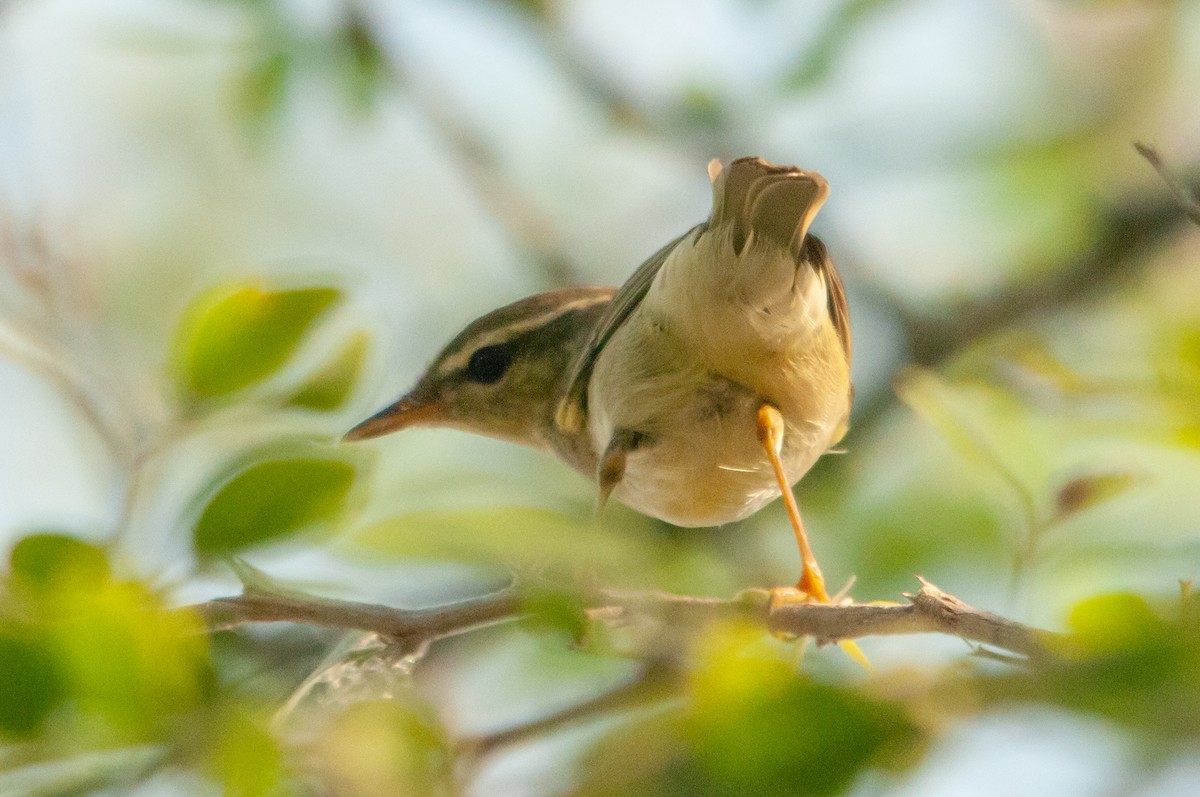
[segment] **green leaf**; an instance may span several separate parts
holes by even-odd
[[[927,369],[912,368],[902,374],[896,385],[896,393],[916,414],[936,429],[950,446],[967,461],[990,472],[1008,486],[1021,504],[1030,534],[1038,522],[1038,512],[1031,482],[1036,482],[1037,437],[1026,422],[1021,407],[1008,395],[990,385],[977,383],[956,384]]]
[[[105,552],[101,548],[66,535],[45,532],[28,535],[18,542],[10,554],[11,577],[22,586],[42,595],[70,587],[90,588],[111,578],[111,572]]]
[[[1183,622],[1166,619],[1141,596],[1123,593],[1095,596],[1076,605],[1068,619],[1074,633],[1053,643],[1059,656],[1032,670],[979,679],[980,695],[990,704],[1028,703],[1059,706],[1079,712],[1101,716],[1149,736],[1167,752],[1174,745],[1192,742],[1200,735],[1200,653],[1200,630],[1185,616]]]
[[[262,723],[242,711],[228,711],[222,719],[219,738],[209,752],[208,764],[223,785],[225,794],[241,797],[267,797],[280,794],[285,778],[284,758],[278,742]]]
[[[400,514],[357,531],[349,541],[363,550],[400,556],[546,566],[550,564],[586,565],[594,571],[618,569],[627,574],[655,556],[645,539],[635,531],[603,527],[591,516],[529,506],[490,506],[423,510]]]
[[[712,640],[707,660],[694,676],[691,691],[692,705],[683,726],[684,737],[702,769],[729,793],[764,794],[829,795],[842,793],[864,769],[878,765],[896,765],[911,760],[913,749],[920,747],[921,734],[901,704],[867,697],[851,689],[819,683],[798,674],[783,653],[761,647],[761,633],[756,629],[746,629],[735,635],[725,634]]]
[[[314,458],[273,459],[251,465],[232,478],[209,500],[200,517],[194,532],[194,546],[200,554],[214,554],[293,534],[303,529],[332,519],[342,512],[356,473],[355,466],[343,460]]]
[[[1068,624],[1074,633],[1074,643],[1090,654],[1128,649],[1165,634],[1165,625],[1142,596],[1126,593],[1112,593],[1096,596],[1082,601],[1073,608],[1068,617]]]
[[[0,626],[0,733],[23,737],[33,735],[40,729],[49,713],[67,698],[67,690],[51,648],[42,640],[30,634]]]
[[[587,615],[583,599],[577,592],[555,589],[542,585],[538,585],[527,590],[523,596],[522,605],[527,614],[526,623],[535,627],[555,629],[565,634],[573,644],[580,644],[591,628],[591,623]]]
[[[342,406],[353,390],[361,373],[370,337],[365,333],[359,333],[350,339],[338,353],[304,383],[287,401],[288,405],[323,411],[332,411]]]
[[[915,478],[911,481],[889,482],[886,491],[877,488],[884,480],[871,481],[869,490],[851,497],[844,521],[853,532],[851,568],[861,584],[868,585],[880,595],[897,593],[910,588],[914,571],[929,575],[955,571],[965,560],[1003,568],[1010,563],[1011,552],[1002,514],[991,504],[974,496],[964,484],[947,485],[932,479]]]
[[[199,298],[188,311],[177,334],[174,349],[174,363],[179,391],[189,401],[218,398],[256,383],[274,374],[291,358],[314,324],[341,296],[340,291],[329,287],[277,290],[244,283],[224,287]]]
[[[553,19],[557,4],[555,0],[507,0],[507,5],[512,6],[520,12],[527,14],[539,21],[545,23],[550,23]]]
[[[37,731],[48,713],[61,707],[62,728],[71,728],[70,721],[90,726],[99,718],[111,743],[158,739],[174,718],[193,710],[207,696],[212,677],[201,620],[190,611],[166,608],[157,592],[139,582],[115,577],[102,549],[61,534],[39,533],[23,538],[12,551],[9,577],[0,595],[4,617],[19,618],[19,622],[0,620],[0,730],[20,735]]]
[[[728,796],[813,797],[841,794],[865,772],[875,768],[898,769],[918,761],[925,746],[925,736],[902,703],[870,697],[850,688],[816,682],[796,672],[793,652],[765,641],[761,629],[740,627],[720,630],[704,642],[699,669],[692,675],[685,699],[672,708],[654,710],[646,720],[622,727],[580,767],[585,779],[577,793],[589,797],[620,795],[695,794]]]
[[[48,626],[55,636],[56,651],[71,689],[72,703],[82,714],[103,717],[120,741],[152,741],[169,732],[175,720],[203,704],[211,693],[213,679],[207,643],[199,617],[190,611],[167,609],[158,595],[140,582],[113,581],[92,592],[75,594],[70,612],[64,612],[61,620]]]
[[[352,9],[339,41],[335,41],[335,46],[339,48],[343,85],[355,109],[361,112],[370,110],[386,80],[390,75],[390,65],[375,36],[372,27],[360,13]]]
[[[316,790],[325,794],[334,784],[336,793],[363,795],[449,795],[457,792],[452,788],[454,761],[447,736],[433,711],[402,694],[389,700],[363,701],[352,704],[341,711],[329,711],[317,734],[315,746],[324,753],[318,775],[327,788]]]
[[[288,50],[281,48],[272,48],[255,61],[240,78],[235,88],[234,110],[243,120],[260,125],[280,109],[293,68],[293,60]]]
[[[837,6],[837,11],[832,17],[813,46],[807,49],[800,60],[785,78],[785,88],[795,91],[804,91],[816,87],[829,76],[839,57],[864,23],[879,10],[889,5],[895,5],[895,0],[848,0]]]
[[[701,85],[693,85],[685,89],[681,96],[682,110],[686,122],[690,127],[702,130],[715,131],[722,130],[727,121],[728,108],[722,105],[722,99],[716,91]]]

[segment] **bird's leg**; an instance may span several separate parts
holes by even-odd
[[[802,569],[797,589],[811,600],[822,603],[831,603],[819,565],[808,541],[799,511],[782,463],[781,456],[785,425],[783,417],[779,410],[771,404],[764,403],[759,409],[757,415],[757,429],[758,437],[773,468],[799,548]]]
[[[781,491],[799,548],[802,566],[801,576],[796,588],[805,600],[828,604],[832,602],[826,590],[824,579],[808,541],[794,496],[786,477],[781,459],[781,454],[785,424],[781,413],[776,407],[765,403],[759,409],[757,415],[758,436],[772,466]],[[839,647],[866,670],[872,670],[870,661],[854,640],[844,639],[838,642]],[[773,589],[771,593],[771,601],[795,599],[785,595],[791,590]]]

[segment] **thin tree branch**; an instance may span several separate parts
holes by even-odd
[[[585,701],[572,704],[562,709],[496,732],[460,738],[456,743],[458,755],[469,766],[499,748],[514,745],[607,713],[642,707],[672,695],[672,686],[678,682],[678,670],[652,660],[638,670],[631,678]]]
[[[687,596],[661,592],[602,590],[585,597],[592,605],[587,614],[595,622],[617,624],[650,618],[674,628],[698,627],[719,619],[739,619],[762,624],[763,630],[777,635],[814,637],[818,645],[876,635],[942,633],[985,645],[975,653],[1016,665],[1042,662],[1053,657],[1047,644],[1060,635],[1034,628],[972,607],[918,576],[922,588],[904,604],[814,604],[791,598],[788,591],[749,590],[731,599]],[[370,631],[390,639],[423,646],[435,640],[522,615],[522,607],[515,584],[498,592],[442,606],[416,610],[397,609],[383,605],[319,598],[290,591],[243,563],[235,563],[247,591],[242,596],[222,598],[192,607],[214,631],[260,622],[296,622],[346,630]],[[648,706],[671,695],[680,673],[669,661],[651,654],[628,680],[596,696],[527,722],[491,733],[461,738],[456,744],[458,759],[467,771],[492,752],[601,715]]]
[[[516,590],[512,587],[487,595],[427,609],[398,609],[389,606],[251,589],[239,596],[216,599],[193,607],[202,617],[211,631],[227,630],[250,623],[277,622],[301,623],[336,629],[370,631],[391,639],[436,639],[516,616],[521,612]]]
[[[1136,141],[1133,146],[1150,164],[1157,171],[1173,194],[1177,202],[1189,219],[1196,224],[1200,226],[1200,194],[1185,185],[1162,161],[1157,151],[1154,147]]]
[[[413,76],[417,70],[404,50],[388,37],[378,34],[379,24],[367,7],[351,2],[347,7],[380,52],[384,54],[391,74],[439,137],[439,141],[455,158],[455,163],[469,188],[508,235],[510,241],[522,256],[536,266],[549,283],[558,286],[579,283],[576,265],[552,218],[506,176],[497,156],[485,137],[473,129],[446,101],[447,93],[436,86],[432,75]]]
[[[906,604],[886,605],[864,604],[827,605],[788,600],[782,592],[751,591],[731,600],[674,595],[666,593],[605,591],[598,593],[590,613],[596,620],[619,621],[638,615],[655,615],[666,618],[674,625],[700,624],[714,619],[738,617],[761,623],[767,632],[797,636],[813,636],[820,644],[869,636],[933,632],[956,636],[1038,661],[1051,656],[1045,644],[1056,635],[974,608],[922,579],[921,588]],[[437,639],[521,614],[521,606],[515,587],[446,606],[415,610],[251,589],[241,596],[218,599],[195,607],[212,630],[230,629],[248,623],[288,621],[349,630],[364,630],[399,639]]]
[[[1176,202],[1157,201],[1137,207],[1126,205],[1110,208],[1090,247],[1072,262],[1045,274],[1020,281],[980,299],[969,301],[936,316],[920,316],[898,305],[908,340],[912,364],[935,366],[963,349],[969,342],[983,338],[1028,316],[1084,298],[1101,295],[1120,280],[1134,277],[1130,261],[1162,240],[1181,223]]]
[[[906,595],[909,604],[832,606],[818,604],[776,601],[768,612],[767,625],[772,632],[814,636],[820,643],[878,635],[893,635],[932,632],[955,636],[1021,655],[1033,661],[1043,660],[1052,656],[1045,643],[1059,636],[1051,632],[1033,628],[973,607],[921,578],[921,589],[914,595]]]

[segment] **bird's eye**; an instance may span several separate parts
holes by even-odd
[[[466,377],[471,381],[483,384],[491,384],[500,380],[505,374],[512,362],[512,351],[510,345],[493,345],[484,347],[474,352],[470,358],[466,370]]]

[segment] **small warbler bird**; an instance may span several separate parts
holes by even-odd
[[[365,439],[416,425],[452,427],[547,450],[598,484],[601,506],[610,496],[641,512],[680,526],[717,525],[745,518],[782,494],[801,553],[802,572],[797,588],[809,600],[829,602],[820,569],[810,546],[790,487],[846,432],[851,402],[851,337],[844,288],[822,242],[808,228],[828,194],[828,183],[815,172],[773,165],[759,158],[741,158],[724,167],[716,160],[708,165],[714,200],[710,218],[663,247],[640,266],[622,287],[574,287],[531,296],[474,320],[444,348],[410,393],[350,430],[345,439]]]

